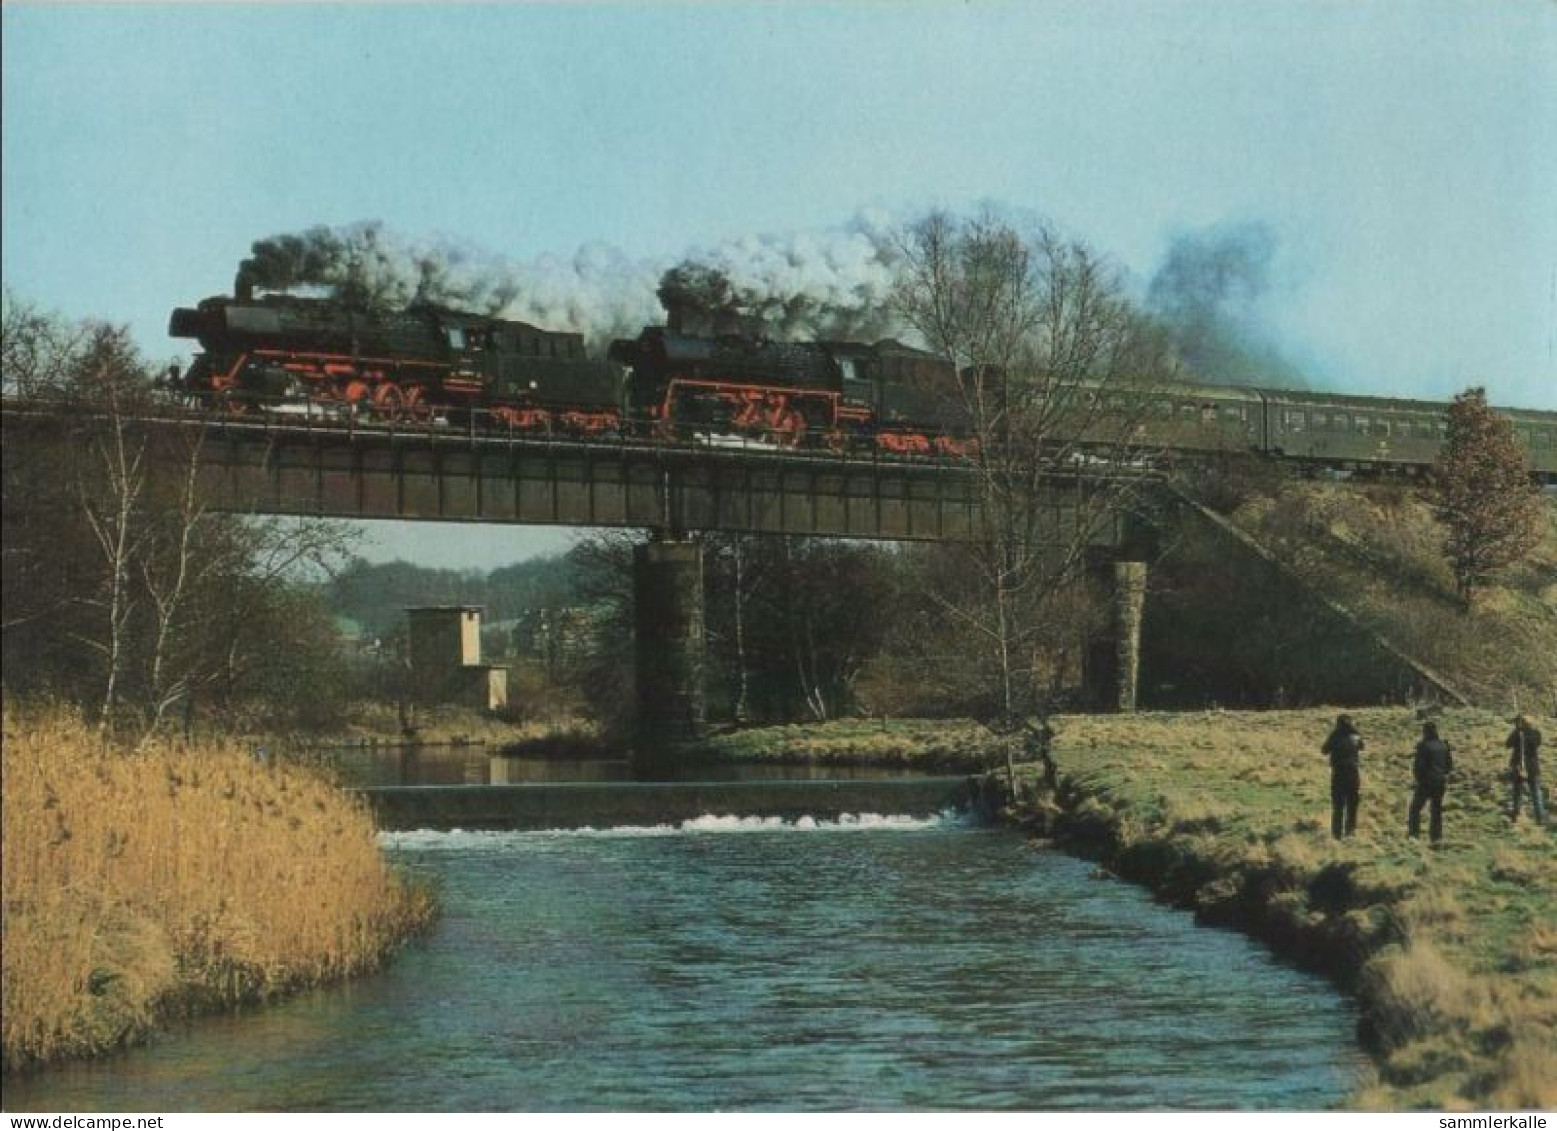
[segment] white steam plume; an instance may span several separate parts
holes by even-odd
[[[257,241],[239,269],[235,288],[240,295],[256,289],[320,295],[363,306],[393,310],[420,301],[532,322],[548,329],[580,331],[594,346],[666,320],[658,291],[671,267],[695,264],[725,281],[727,303],[770,335],[789,338],[872,338],[895,330],[888,312],[894,257],[891,217],[879,212],[862,212],[841,228],[773,236],[745,237],[694,250],[672,262],[635,259],[604,244],[588,244],[569,257],[549,255],[524,263],[448,239],[409,239],[373,221],[341,227],[319,227]]]

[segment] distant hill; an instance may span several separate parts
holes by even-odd
[[[464,604],[483,606],[485,622],[513,620],[532,608],[565,606],[574,602],[574,585],[577,572],[563,555],[529,560],[485,573],[427,568],[400,561],[374,564],[358,558],[321,588],[321,596],[335,616],[352,621],[364,637],[385,637],[404,627],[406,608],[425,605]]]

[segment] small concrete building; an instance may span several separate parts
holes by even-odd
[[[485,711],[497,711],[507,706],[508,670],[505,665],[489,665],[481,663],[481,606],[454,605],[407,608],[409,624],[409,655],[415,698],[424,704],[455,703],[472,706]]]

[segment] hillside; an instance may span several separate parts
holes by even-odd
[[[1468,612],[1458,602],[1449,570],[1440,553],[1442,535],[1423,492],[1408,485],[1266,480],[1196,494],[1215,505],[1215,514],[1186,505],[1164,528],[1164,552],[1153,568],[1144,629],[1142,685],[1147,705],[1254,707],[1405,702],[1425,694],[1510,712],[1516,707],[1545,714],[1557,707],[1557,499],[1549,502],[1544,538],[1528,560],[1503,572]],[[1434,681],[1451,690],[1432,691]]]
[[[1489,707],[1557,712],[1557,499],[1548,504],[1545,537],[1529,560],[1506,570],[1467,613],[1456,600],[1452,576],[1440,550],[1441,532],[1422,493],[1396,485],[1365,485],[1307,482],[1290,484],[1273,497],[1250,500],[1230,515],[1234,522],[1280,556],[1295,573],[1345,607],[1399,649],[1446,676],[1453,686],[1473,701]]]

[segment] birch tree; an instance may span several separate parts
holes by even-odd
[[[927,348],[957,370],[955,409],[971,438],[964,460],[981,504],[974,536],[967,545],[948,549],[969,581],[961,588],[930,593],[941,614],[980,655],[945,659],[964,674],[970,662],[988,673],[984,715],[998,729],[1012,731],[1022,716],[1042,706],[1033,657],[1043,654],[1055,599],[1074,587],[1084,573],[1089,551],[1141,490],[1139,429],[1154,386],[1172,374],[1171,354],[1163,334],[1129,304],[1120,275],[1088,247],[1041,226],[1026,231],[989,213],[965,220],[937,211],[903,233],[895,309]]]

